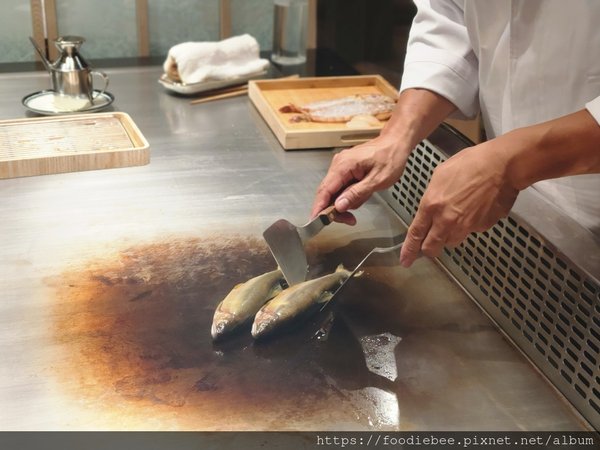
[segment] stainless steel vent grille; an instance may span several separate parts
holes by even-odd
[[[471,234],[457,249],[445,249],[439,260],[482,307],[530,358],[538,367],[596,429],[600,429],[600,284],[577,267],[525,221],[511,213],[509,217],[502,220],[487,232]],[[390,204],[407,224],[412,221],[434,168],[447,158],[442,152],[428,141],[423,141],[410,156],[403,177],[384,195]]]

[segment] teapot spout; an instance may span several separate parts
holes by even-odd
[[[35,40],[30,36],[29,38],[34,47],[41,59],[41,60],[45,67],[48,72],[52,72],[52,68],[50,63],[45,56],[43,52],[37,44]]]

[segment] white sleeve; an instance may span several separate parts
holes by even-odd
[[[460,111],[457,117],[472,118],[479,112],[478,92],[479,88],[478,75],[478,62],[472,47],[464,21],[464,13],[459,1],[447,0],[414,0],[418,10],[410,30],[400,91],[411,88],[423,88],[433,91],[451,101]]]
[[[585,107],[599,124],[600,126],[600,96],[585,104]]]

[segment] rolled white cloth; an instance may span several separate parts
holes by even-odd
[[[225,80],[263,71],[268,67],[269,63],[268,59],[261,59],[259,53],[260,49],[257,40],[248,34],[244,34],[216,42],[185,42],[174,46],[169,50],[167,58],[163,66],[165,72],[170,78],[187,84],[201,82],[209,80]]]

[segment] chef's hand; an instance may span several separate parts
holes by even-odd
[[[468,148],[458,153],[437,167],[419,205],[417,213],[408,231],[406,239],[401,251],[400,264],[406,267],[410,266],[421,252],[427,256],[434,257],[440,254],[444,246],[454,247],[461,243],[469,233],[476,231],[484,231],[492,226],[501,218],[507,215],[515,201],[519,190],[512,185],[507,175],[508,160],[500,142],[492,140],[482,144]]]
[[[410,227],[401,254],[400,261],[403,266],[410,266],[421,250],[426,256],[438,256],[445,245],[456,246],[471,232],[486,230],[507,214],[516,200],[518,192],[539,181],[567,176],[587,174],[600,174],[600,155],[598,144],[600,140],[600,128],[597,121],[586,108],[576,112],[545,122],[517,129],[473,147],[465,149],[437,167],[420,203],[417,214]]]
[[[358,208],[376,191],[384,189],[394,184],[401,176],[410,153],[417,143],[434,130],[456,107],[449,101],[440,95],[424,89],[407,89],[400,94],[392,116],[383,128],[380,135],[371,141],[343,151],[334,156],[328,172],[318,188],[314,202],[311,215],[314,217],[333,202],[341,215],[335,220],[352,225],[357,221],[349,210]]]
[[[394,184],[400,177],[404,169],[409,152],[393,136],[381,135],[368,142],[345,150],[334,155],[328,172],[318,187],[311,214],[312,218],[333,202],[340,215],[336,217],[337,221],[351,225],[356,223],[355,217],[349,210],[358,208],[376,191],[384,189]]]

